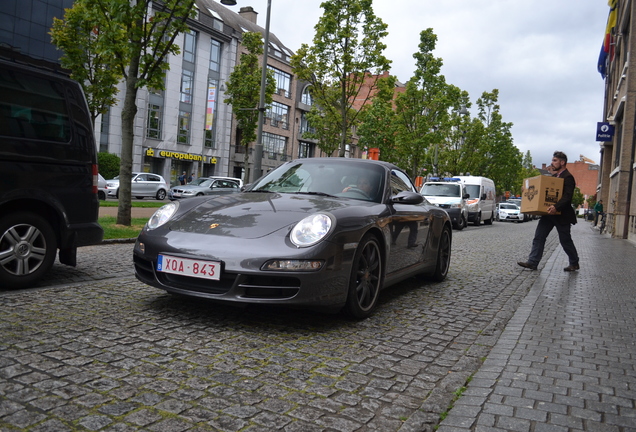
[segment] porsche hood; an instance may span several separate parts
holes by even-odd
[[[316,199],[310,195],[245,192],[245,193],[225,195],[208,199],[178,216],[169,225],[169,230],[218,236],[242,238],[246,239],[263,237],[296,223],[305,217],[318,212],[330,213],[344,206],[341,199],[331,199],[323,197]]]

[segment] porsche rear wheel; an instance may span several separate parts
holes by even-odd
[[[366,235],[360,242],[353,260],[346,306],[347,312],[355,318],[365,318],[371,315],[377,303],[382,284],[383,274],[382,258],[379,245],[377,239],[371,235]]]

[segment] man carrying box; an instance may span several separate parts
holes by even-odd
[[[563,178],[564,182],[562,195],[558,201],[547,208],[548,215],[541,216],[536,229],[531,251],[527,262],[518,262],[518,265],[532,270],[536,270],[542,257],[546,240],[552,229],[556,227],[561,245],[568,256],[570,265],[564,268],[564,271],[574,271],[579,269],[579,257],[575,246],[571,236],[571,224],[576,224],[577,220],[574,210],[571,204],[576,183],[574,178],[566,168],[567,161],[567,157],[563,152],[557,151],[553,154],[552,162],[549,169],[553,172],[553,177]]]

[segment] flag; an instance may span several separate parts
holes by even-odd
[[[617,21],[617,6],[618,0],[608,0],[608,5],[610,8],[605,32],[597,65],[597,69],[603,78],[604,79],[606,78],[608,61],[609,62],[613,61],[614,53],[614,40],[613,31]]]

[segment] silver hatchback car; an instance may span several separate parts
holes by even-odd
[[[234,193],[239,192],[243,183],[239,178],[220,177],[203,177],[196,179],[192,182],[186,185],[181,185],[173,186],[169,193],[169,199],[174,200],[206,195],[216,195]]]
[[[131,196],[138,199],[141,199],[145,197],[152,197],[161,200],[165,199],[169,189],[168,185],[163,177],[157,174],[151,173],[141,173],[133,172],[132,175]],[[108,193],[108,197],[119,198],[119,175],[113,179],[107,181]]]

